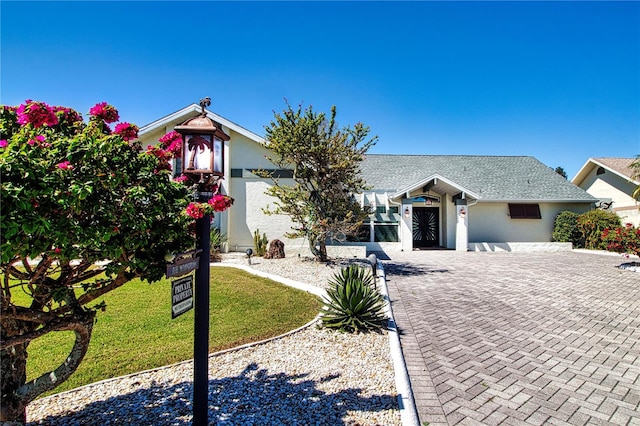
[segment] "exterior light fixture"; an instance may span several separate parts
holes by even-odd
[[[223,141],[228,141],[231,137],[223,132],[220,125],[209,118],[205,110],[211,103],[210,97],[205,97],[200,102],[201,114],[187,120],[173,129],[182,136],[182,173],[198,185],[195,197],[199,202],[208,202],[217,190],[217,181],[224,177]],[[194,307],[194,335],[193,425],[208,425],[208,360],[209,338],[209,301],[210,269],[209,255],[210,251],[210,232],[211,214],[205,214],[202,218],[196,219],[196,250],[202,253],[198,258],[198,267],[195,272]]]
[[[201,111],[200,115],[189,119],[173,129],[182,135],[182,173],[198,183],[210,183],[211,178],[217,179],[224,176],[224,158],[223,141],[228,141],[231,137],[222,131],[220,124],[208,118],[204,108],[210,106],[211,102],[209,97],[200,100]]]
[[[253,254],[253,250],[250,248],[246,250],[247,260],[249,265],[251,265],[251,257]]]
[[[410,212],[408,207],[406,207],[404,211],[404,216],[405,218],[409,218],[410,216]]]

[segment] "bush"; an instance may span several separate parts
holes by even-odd
[[[386,303],[381,293],[374,288],[374,279],[368,270],[357,265],[353,264],[334,274],[333,280],[328,283],[334,287],[327,289],[328,297],[322,315],[322,326],[348,332],[371,331],[378,331],[386,326],[387,320],[384,310]]]
[[[602,239],[607,245],[607,249],[619,253],[640,255],[640,228],[635,228],[631,223],[627,223],[625,227],[621,227],[613,229],[606,228],[602,234]]]
[[[607,250],[607,244],[602,238],[603,231],[608,228],[615,229],[622,226],[621,220],[619,216],[613,212],[599,209],[595,209],[583,214],[578,217],[577,224],[584,240],[584,247],[588,249],[596,249]]]
[[[221,232],[218,228],[212,227],[210,233],[210,260],[214,262],[218,262],[222,260],[221,251],[224,245],[228,240],[227,235]]]
[[[571,211],[562,211],[555,217],[554,228],[552,235],[552,241],[557,242],[571,242],[574,248],[583,246],[582,235],[578,227],[578,220],[579,214]]]

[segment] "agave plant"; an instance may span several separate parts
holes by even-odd
[[[385,327],[388,319],[384,312],[386,303],[381,293],[374,288],[374,280],[369,271],[355,264],[351,264],[334,275],[327,290],[327,297],[322,315],[322,325],[329,328],[333,328],[348,332],[371,331],[377,331]]]

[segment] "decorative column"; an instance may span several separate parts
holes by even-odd
[[[411,252],[413,249],[413,207],[411,199],[403,199],[402,202],[400,214],[401,215],[400,226],[400,235],[401,247],[402,251]]]
[[[466,199],[459,199],[455,200],[456,210],[456,251],[468,251],[468,208]]]

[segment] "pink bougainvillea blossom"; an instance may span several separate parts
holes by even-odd
[[[206,212],[206,207],[199,203],[195,203],[191,202],[187,207],[185,213],[190,217],[194,219],[199,219],[203,217]]]
[[[70,170],[74,168],[70,161],[66,160],[62,162],[57,164],[57,167],[62,170]]]
[[[182,137],[179,133],[175,131],[171,131],[159,139],[160,144],[164,149],[172,154],[178,159],[181,155],[181,149]]]
[[[114,132],[119,135],[126,141],[133,140],[137,138],[139,129],[136,125],[126,122],[116,124]]]
[[[106,123],[111,123],[116,122],[119,118],[119,114],[116,108],[110,105],[105,102],[101,102],[92,107],[89,112],[91,116],[96,118],[101,119]]]
[[[180,183],[188,181],[190,179],[185,175],[181,175],[176,177],[173,179],[175,182],[180,182]]]
[[[45,136],[41,135],[37,135],[35,138],[31,139],[27,142],[28,145],[33,146],[38,146],[44,148],[52,147],[50,143],[46,142]]]
[[[55,113],[53,108],[42,102],[38,102],[29,100],[25,100],[25,104],[20,105],[16,110],[17,120],[19,124],[24,126],[30,123],[34,128],[38,128],[44,125],[51,126],[58,124],[58,118]]]
[[[222,212],[229,208],[233,204],[234,200],[233,198],[219,194],[215,194],[208,202],[208,204],[211,205],[216,212]]]
[[[0,141],[0,148],[5,148],[9,145],[8,144],[7,140],[3,140],[5,139],[1,140]]]
[[[70,126],[76,123],[84,121],[83,120],[82,116],[73,109],[64,107],[57,106],[52,108],[53,109],[60,123],[66,126]]]

